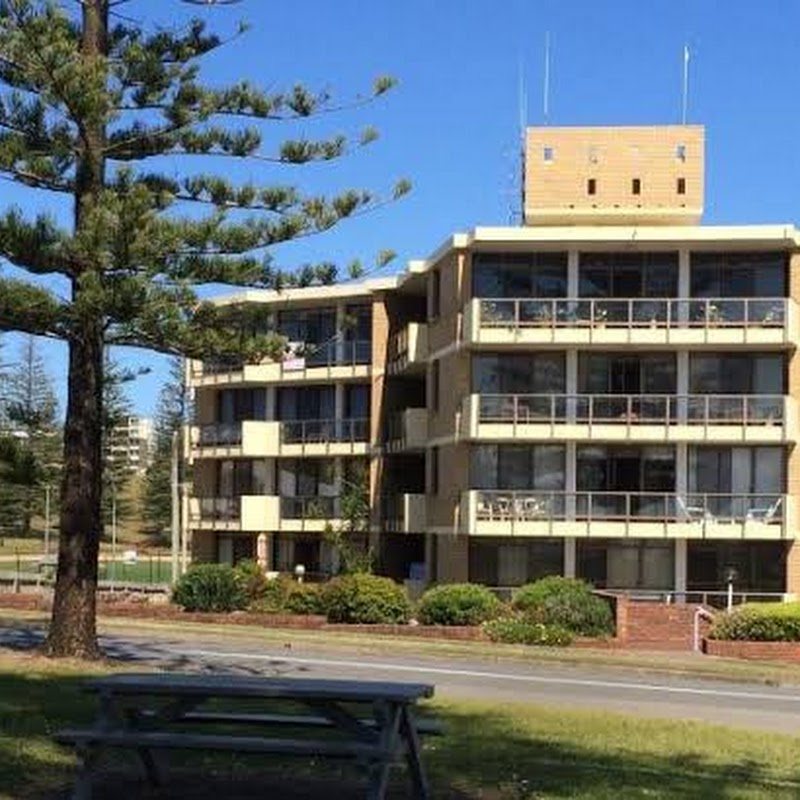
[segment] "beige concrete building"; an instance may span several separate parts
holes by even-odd
[[[414,262],[399,277],[277,294],[250,292],[236,299],[268,304],[274,325],[292,345],[285,360],[252,365],[194,363],[189,372],[198,410],[190,448],[196,479],[191,507],[194,558],[232,560],[259,552],[272,570],[335,571],[335,555],[322,539],[326,523],[341,527],[346,497],[355,487],[368,486],[371,513],[362,535],[376,547],[381,570],[398,578],[423,575],[430,581],[476,581],[507,589],[547,574],[578,575],[604,588],[675,594],[722,591],[731,573],[737,592],[784,593],[800,589],[800,551],[797,547],[798,455],[800,236],[792,225],[700,226],[703,203],[703,129],[696,127],[530,129],[527,137],[524,225],[453,234],[429,259]]]

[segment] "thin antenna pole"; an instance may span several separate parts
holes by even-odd
[[[544,76],[543,103],[543,107],[544,125],[548,124],[549,118],[549,100],[550,78],[550,34],[548,30],[545,35],[545,53]]]
[[[525,80],[524,63],[522,55],[520,53],[518,68],[518,90],[519,134],[519,198],[520,204],[519,219],[524,221],[525,207],[525,170],[526,148],[526,130],[528,114],[527,107],[527,92]]]
[[[688,44],[685,44],[683,54],[683,82],[682,105],[682,125],[686,125],[687,121],[688,95],[689,75],[689,63],[690,57]]]

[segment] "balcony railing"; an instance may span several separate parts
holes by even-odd
[[[304,358],[306,367],[326,367],[370,364],[372,357],[372,345],[370,340],[334,340],[321,345],[315,345],[310,343],[305,346]]]
[[[199,436],[198,443],[201,447],[208,446],[239,446],[242,442],[242,422],[236,422],[234,423],[220,423],[208,424],[199,426],[198,431]]]
[[[780,424],[784,421],[784,397],[779,395],[667,395],[645,394],[641,395],[587,394],[566,395],[558,394],[481,394],[479,398],[479,423],[535,424],[540,423],[566,423],[591,424],[595,423],[721,425]]]
[[[686,522],[733,522],[756,521],[764,523],[780,523],[783,519],[783,497],[779,494],[660,493],[640,492],[588,492],[483,490],[477,492],[476,518],[480,521],[524,521],[575,520]]]
[[[555,328],[581,326],[600,327],[674,327],[697,328],[720,327],[766,327],[781,328],[785,325],[787,310],[787,298],[713,298],[695,299],[655,298],[607,298],[585,299],[492,298],[479,300],[480,327],[544,327]]]
[[[238,520],[241,515],[241,497],[202,497],[198,499],[199,516],[201,520],[222,521],[227,521]]]
[[[340,497],[324,496],[281,496],[280,501],[280,513],[282,518],[308,520],[318,520],[335,519],[341,516],[341,502]]]
[[[363,443],[369,439],[369,420],[361,418],[306,420],[286,421],[281,423],[281,440],[283,444],[317,444],[340,443]]]

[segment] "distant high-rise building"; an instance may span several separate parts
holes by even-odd
[[[132,473],[143,474],[152,463],[155,445],[155,433],[153,419],[134,416],[128,416],[120,423],[113,427],[109,435],[108,452],[108,461],[113,464],[119,464]]]

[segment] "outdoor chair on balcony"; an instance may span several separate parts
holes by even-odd
[[[698,522],[709,521],[714,521],[715,517],[705,506],[695,505],[688,505],[686,501],[683,497],[678,496],[676,499],[677,506],[681,516],[685,519]]]
[[[776,521],[780,521],[779,511],[782,503],[782,498],[778,497],[769,507],[760,507],[752,508],[747,511],[746,518],[747,521],[757,521],[765,523],[770,523]]]
[[[498,497],[493,501],[491,512],[492,519],[507,520],[511,518],[512,514],[512,499],[509,497]]]
[[[546,502],[540,498],[531,497],[533,498],[527,498],[522,501],[522,518],[526,520],[533,520],[540,519],[546,516],[547,512]]]

